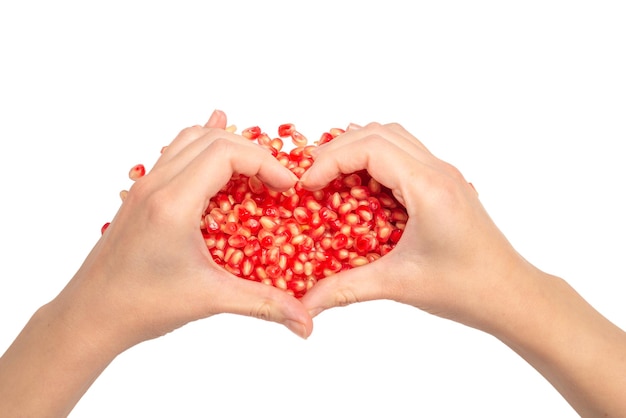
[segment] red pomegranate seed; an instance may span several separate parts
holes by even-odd
[[[299,182],[291,189],[281,192],[271,190],[256,176],[247,177],[236,173],[231,179],[210,201],[200,220],[200,230],[208,251],[215,262],[232,274],[283,289],[297,297],[302,297],[317,281],[346,269],[355,268],[371,263],[390,252],[400,240],[408,218],[405,208],[394,198],[390,190],[363,170],[355,173],[341,175],[322,190],[312,191],[304,190]],[[277,160],[299,177],[313,164],[315,147],[327,143],[346,131],[336,127],[322,134],[316,145],[308,145],[306,137],[296,130],[293,124],[279,125],[278,138],[271,138],[257,126],[244,129],[241,135],[270,150]],[[145,167],[139,163],[128,174],[135,181],[145,174]],[[282,138],[290,138],[295,147],[288,151],[283,150],[284,144]],[[232,125],[229,129],[233,133],[236,128]],[[102,234],[109,224],[102,226]]]
[[[333,135],[328,132],[324,132],[321,136],[319,140],[317,141],[317,145],[319,146],[331,141],[334,138]]]
[[[391,233],[389,237],[389,240],[395,244],[396,243],[398,243],[401,237],[403,231],[400,229],[394,229]]]
[[[270,138],[270,136],[265,133],[262,133],[258,136],[257,141],[258,143],[263,146],[270,146],[272,138]]]
[[[129,178],[134,181],[144,176],[146,172],[145,168],[143,164],[137,164],[130,169],[129,174]]]
[[[308,141],[306,137],[300,133],[296,131],[294,131],[291,136],[293,144],[297,146],[298,147],[305,147]]]
[[[277,151],[277,152],[281,151],[282,148],[284,144],[281,138],[275,138],[270,141],[270,147]]]
[[[346,132],[344,131],[346,130],[339,128],[333,128],[329,131],[333,138],[334,138]]]
[[[228,239],[228,245],[229,245],[234,248],[243,248],[247,245],[247,241],[246,237],[240,234],[234,234],[236,235],[231,235]]]
[[[204,221],[204,228],[210,233],[214,233],[220,230],[220,225],[215,219],[212,214],[211,215],[210,213],[205,216]]]
[[[336,234],[335,234],[331,242],[331,247],[335,250],[343,249],[346,245],[348,241],[348,237],[344,234],[342,233],[338,233]]]
[[[283,124],[278,127],[278,133],[279,137],[283,137],[282,138],[291,136],[295,131],[295,125],[290,123],[286,123],[288,124]]]
[[[241,135],[248,139],[253,140],[257,139],[261,134],[261,130],[260,127],[256,126],[255,127],[251,127],[243,130]]]
[[[352,258],[349,262],[351,267],[356,267],[364,265],[369,263],[368,259],[366,257],[360,256],[359,256]]]
[[[342,181],[344,186],[350,188],[361,185],[361,178],[357,173],[353,173],[344,177]]]

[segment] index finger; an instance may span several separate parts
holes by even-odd
[[[266,149],[244,141],[235,141],[221,136],[206,142],[205,147],[198,151],[196,155],[174,175],[169,182],[181,202],[189,203],[189,199],[196,199],[199,195],[205,198],[203,210],[211,197],[215,195],[231,178],[236,173],[250,177],[255,175],[270,187],[277,190],[285,190],[295,185],[297,177],[285,167],[270,153]]]

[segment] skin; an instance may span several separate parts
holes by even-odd
[[[256,174],[274,189],[283,190],[295,185],[296,177],[273,158],[269,152],[241,137],[224,131],[227,117],[221,112],[215,112],[205,126],[188,127],[177,136],[148,174],[135,182],[114,219],[76,274],[55,299],[38,310],[0,360],[0,400],[3,416],[18,417],[65,417],[93,382],[116,356],[138,343],[161,336],[189,322],[225,312],[257,317],[282,324],[301,337],[309,336],[313,321],[303,305],[293,297],[273,287],[239,279],[217,267],[208,253],[199,229],[199,220],[211,197],[237,172],[249,175]]]
[[[115,356],[140,342],[161,336],[192,321],[227,312],[278,322],[305,339],[312,331],[312,318],[330,308],[375,299],[394,300],[493,334],[523,357],[550,381],[581,416],[625,416],[626,406],[626,334],[591,307],[563,280],[538,270],[517,253],[489,217],[476,194],[457,169],[433,156],[422,143],[397,124],[351,126],[347,133],[318,149],[314,165],[300,180],[307,189],[319,189],[340,174],[366,169],[379,181],[392,189],[410,215],[403,238],[392,252],[373,263],[323,279],[300,300],[270,286],[242,280],[217,267],[209,255],[196,223],[211,198],[234,173],[256,174],[273,189],[286,190],[298,180],[262,148],[237,135],[225,131],[226,116],[217,110],[205,125],[184,129],[171,143],[149,173],[134,183],[117,215],[70,282],[55,299],[38,310],[0,360],[0,404],[8,417],[65,417]]]
[[[626,417],[626,333],[602,316],[563,280],[539,270],[518,254],[489,217],[473,188],[456,168],[432,155],[422,143],[397,124],[382,125],[374,123],[362,128],[355,126],[338,139],[317,149],[315,163],[301,180],[305,187],[312,190],[320,188],[339,174],[365,169],[380,182],[388,186],[407,209],[409,218],[403,237],[393,251],[376,262],[323,279],[301,299],[313,316],[330,308],[368,300],[385,299],[397,301],[492,334],[510,347],[541,373],[582,417]]]

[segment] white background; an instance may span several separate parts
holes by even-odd
[[[304,3],[269,1],[83,2],[5,1],[0,4],[0,169],[3,199],[0,211],[0,352],[5,350],[37,307],[54,297],[72,276],[119,206],[118,190],[129,187],[128,168],[141,161],[150,167],[160,151],[183,127],[204,122],[214,108],[224,109],[239,128],[259,124],[268,130],[288,121],[313,138],[330,127],[374,121],[402,123],[437,155],[457,166],[476,186],[490,214],[519,251],[540,268],[565,278],[595,306],[623,329],[626,325],[624,242],[626,226],[624,143],[626,136],[626,16],[621,1],[493,1],[343,2],[335,0]],[[72,417],[390,416],[572,417],[577,415],[539,374],[493,337],[408,307],[388,302],[372,302],[326,312],[316,319],[314,334],[305,342],[278,325],[249,318],[224,315],[193,323],[161,339],[142,344],[121,355],[103,374],[73,411]]]

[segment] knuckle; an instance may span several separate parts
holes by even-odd
[[[400,124],[396,122],[390,122],[392,123],[385,124],[385,127],[391,130],[397,131],[402,130],[404,130],[403,126]]]
[[[465,182],[464,176],[463,175],[459,169],[455,166],[447,162],[443,161],[442,162],[443,168],[448,175],[453,179],[458,181],[459,180]]]
[[[366,129],[371,130],[377,130],[381,128],[382,126],[380,123],[376,122],[369,122],[365,127]]]
[[[363,138],[362,139],[362,149],[368,150],[375,150],[379,147],[384,145],[384,143],[388,142],[383,135],[378,132],[373,132],[373,133]]]
[[[172,199],[170,188],[166,187],[165,188],[155,187],[147,176],[135,182],[130,189],[124,204],[132,205],[133,207],[140,208],[146,215],[151,222],[156,222],[160,224],[174,218],[177,208],[176,199]]]
[[[208,146],[211,150],[211,152],[215,152],[218,155],[222,155],[225,157],[231,156],[236,145],[230,140],[221,136],[213,138]]]
[[[273,314],[273,310],[271,302],[265,300],[257,306],[250,312],[250,316],[260,319],[269,321],[273,320],[274,315]]]
[[[359,302],[359,300],[355,294],[351,289],[346,288],[339,289],[335,294],[335,305],[339,307],[343,307]]]
[[[181,130],[177,136],[178,138],[187,139],[191,139],[199,137],[205,133],[205,129],[201,126],[199,125],[195,125],[193,126],[187,127]]]
[[[167,222],[169,223],[169,219],[175,218],[175,214],[177,210],[177,206],[174,199],[172,199],[168,192],[168,189],[159,189],[154,191],[147,197],[143,203],[147,214],[150,219],[158,223]]]

